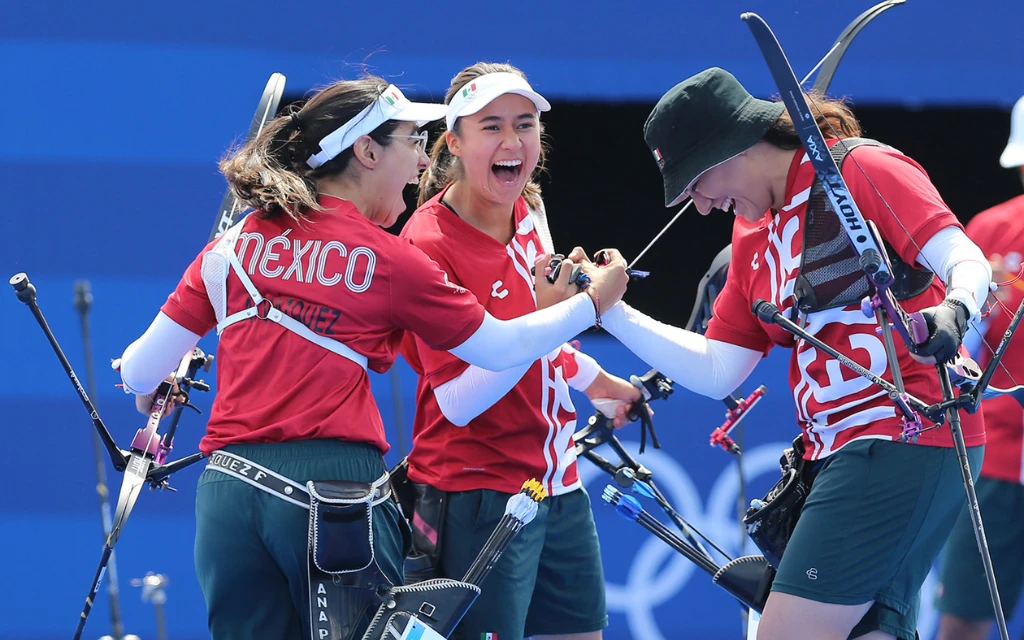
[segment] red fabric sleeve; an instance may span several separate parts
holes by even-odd
[[[753,259],[753,252],[745,248],[748,243],[743,242],[745,228],[741,219],[737,218],[733,228],[732,240],[733,254],[729,264],[725,286],[714,301],[712,316],[705,337],[762,352],[766,356],[774,343],[751,310],[753,301],[749,299],[746,274]]]
[[[863,145],[852,150],[848,159],[843,163],[842,174],[865,219],[874,221],[883,237],[907,264],[914,265],[919,251],[936,232],[950,226],[962,227],[940,195],[923,168],[911,158],[893,150],[875,146]]]
[[[178,324],[192,332],[202,336],[216,326],[216,319],[214,310],[209,300],[201,275],[202,259],[210,247],[206,247],[189,266],[175,289],[161,308],[162,312]]]
[[[463,287],[450,281],[447,274],[440,265],[406,239],[397,244],[399,250],[391,254],[391,268],[394,275],[391,290],[391,308],[392,322],[397,326],[413,332],[432,348],[446,351],[461,344],[481,326],[485,311],[473,294]]]
[[[434,388],[452,380],[463,373],[470,365],[442,348],[433,348],[420,336],[407,337],[403,347],[403,354],[407,350],[418,366],[417,372],[424,376]],[[446,281],[457,287],[462,287],[459,283],[452,280],[449,274],[455,273],[448,254],[449,241],[436,226],[436,221],[428,216],[414,216],[403,231],[403,237],[407,238],[420,250],[444,273]],[[476,300],[475,294],[468,292],[468,296]],[[473,331],[479,326],[478,322]]]

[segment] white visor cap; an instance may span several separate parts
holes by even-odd
[[[1000,157],[1000,163],[1003,168],[1012,168],[1024,165],[1024,97],[1021,97],[1016,103],[1011,112],[1011,124],[1010,137],[1007,145]]]
[[[419,126],[444,118],[448,109],[447,105],[412,102],[407,99],[396,86],[390,84],[377,100],[370,104],[354,117],[322,139],[319,144],[321,151],[308,159],[307,164],[312,168],[316,168],[332,160],[354,144],[359,137],[367,135],[389,120],[409,121],[414,122]]]
[[[457,118],[477,113],[499,96],[510,93],[524,96],[532,101],[539,112],[550,111],[550,103],[532,88],[525,79],[516,74],[508,72],[497,72],[483,75],[465,84],[450,101],[446,118],[447,129],[452,130]]]

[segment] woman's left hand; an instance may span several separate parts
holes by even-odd
[[[917,346],[916,353],[910,353],[914,359],[925,364],[944,363],[954,360],[968,327],[970,313],[963,303],[948,298],[939,305],[924,309],[920,312],[927,325],[928,338]]]
[[[176,408],[177,404],[187,402],[187,395],[181,393],[173,373],[161,385],[168,383],[172,385],[171,393],[168,398],[161,419],[169,415]],[[139,395],[135,396],[136,409],[141,413],[148,416],[152,411],[153,405],[159,386],[155,392],[145,395]]]
[[[617,376],[612,375],[602,370],[591,384],[583,391],[592,401],[609,400],[617,402],[613,415],[607,416],[613,419],[614,427],[619,428],[630,422],[629,413],[635,401],[640,400],[641,396],[640,390],[629,382]],[[598,408],[604,413],[604,408]],[[608,407],[607,403],[601,403]]]

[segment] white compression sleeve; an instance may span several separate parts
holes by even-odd
[[[161,311],[143,335],[126,348],[121,358],[120,371],[125,393],[145,395],[154,391],[179,365],[183,356],[196,346],[200,336],[179,325]]]
[[[460,375],[434,389],[434,394],[443,415],[454,425],[462,427],[495,404],[515,386],[532,366],[532,362],[498,372],[494,372],[471,365]]]
[[[976,320],[989,295],[992,273],[990,264],[979,247],[971,241],[960,228],[952,226],[942,229],[933,235],[921,249],[918,262],[936,274],[947,286],[947,297],[961,302],[970,310],[972,320]]]
[[[601,367],[594,358],[567,344],[562,346],[562,350],[566,356],[574,360],[577,366],[577,373],[565,380],[573,389],[583,392],[595,381],[602,371]]]
[[[694,392],[717,399],[724,398],[733,391],[748,377],[762,357],[761,352],[720,341],[712,340],[693,332],[661,323],[621,302],[602,315],[602,326],[644,361],[678,383]]]
[[[590,295],[581,293],[556,305],[507,321],[499,320],[486,313],[482,324],[472,335],[461,344],[450,350],[452,354],[469,363],[493,371],[499,371],[531,363],[594,324],[595,320],[595,310]]]
[[[494,372],[471,365],[460,375],[434,389],[435,398],[443,415],[456,426],[464,426],[498,402],[522,379],[533,363],[527,364],[498,372]],[[568,353],[576,362],[578,369],[576,375],[566,380],[568,384],[579,391],[583,391],[594,381],[601,370],[600,366],[593,358],[573,348],[567,344],[563,344],[559,349]]]

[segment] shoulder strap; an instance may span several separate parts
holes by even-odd
[[[355,363],[366,371],[369,360],[340,341],[316,333],[305,325],[275,308],[272,302],[262,297],[236,255],[236,245],[248,216],[234,225],[222,235],[215,246],[203,257],[203,280],[218,320],[216,328],[218,336],[230,325],[252,318],[272,321],[307,340]],[[252,306],[225,317],[227,296],[226,291],[227,272],[229,268],[235,272],[253,302]]]
[[[804,229],[800,271],[794,289],[798,308],[805,314],[857,303],[870,292],[870,288],[849,238],[841,227],[838,218],[827,199],[820,181],[815,179],[808,198]],[[889,243],[883,241],[883,245],[889,257],[896,281],[891,289],[898,300],[906,299],[918,295],[931,284],[933,276],[931,272],[908,265],[902,261]],[[865,145],[892,148],[877,141],[866,138],[849,138],[830,148],[830,153],[839,168],[852,149]]]
[[[541,242],[543,250],[547,253],[554,253],[554,249],[552,237],[549,229],[545,206],[541,199],[537,208],[528,207],[528,212],[534,223],[534,227],[537,232]]]

